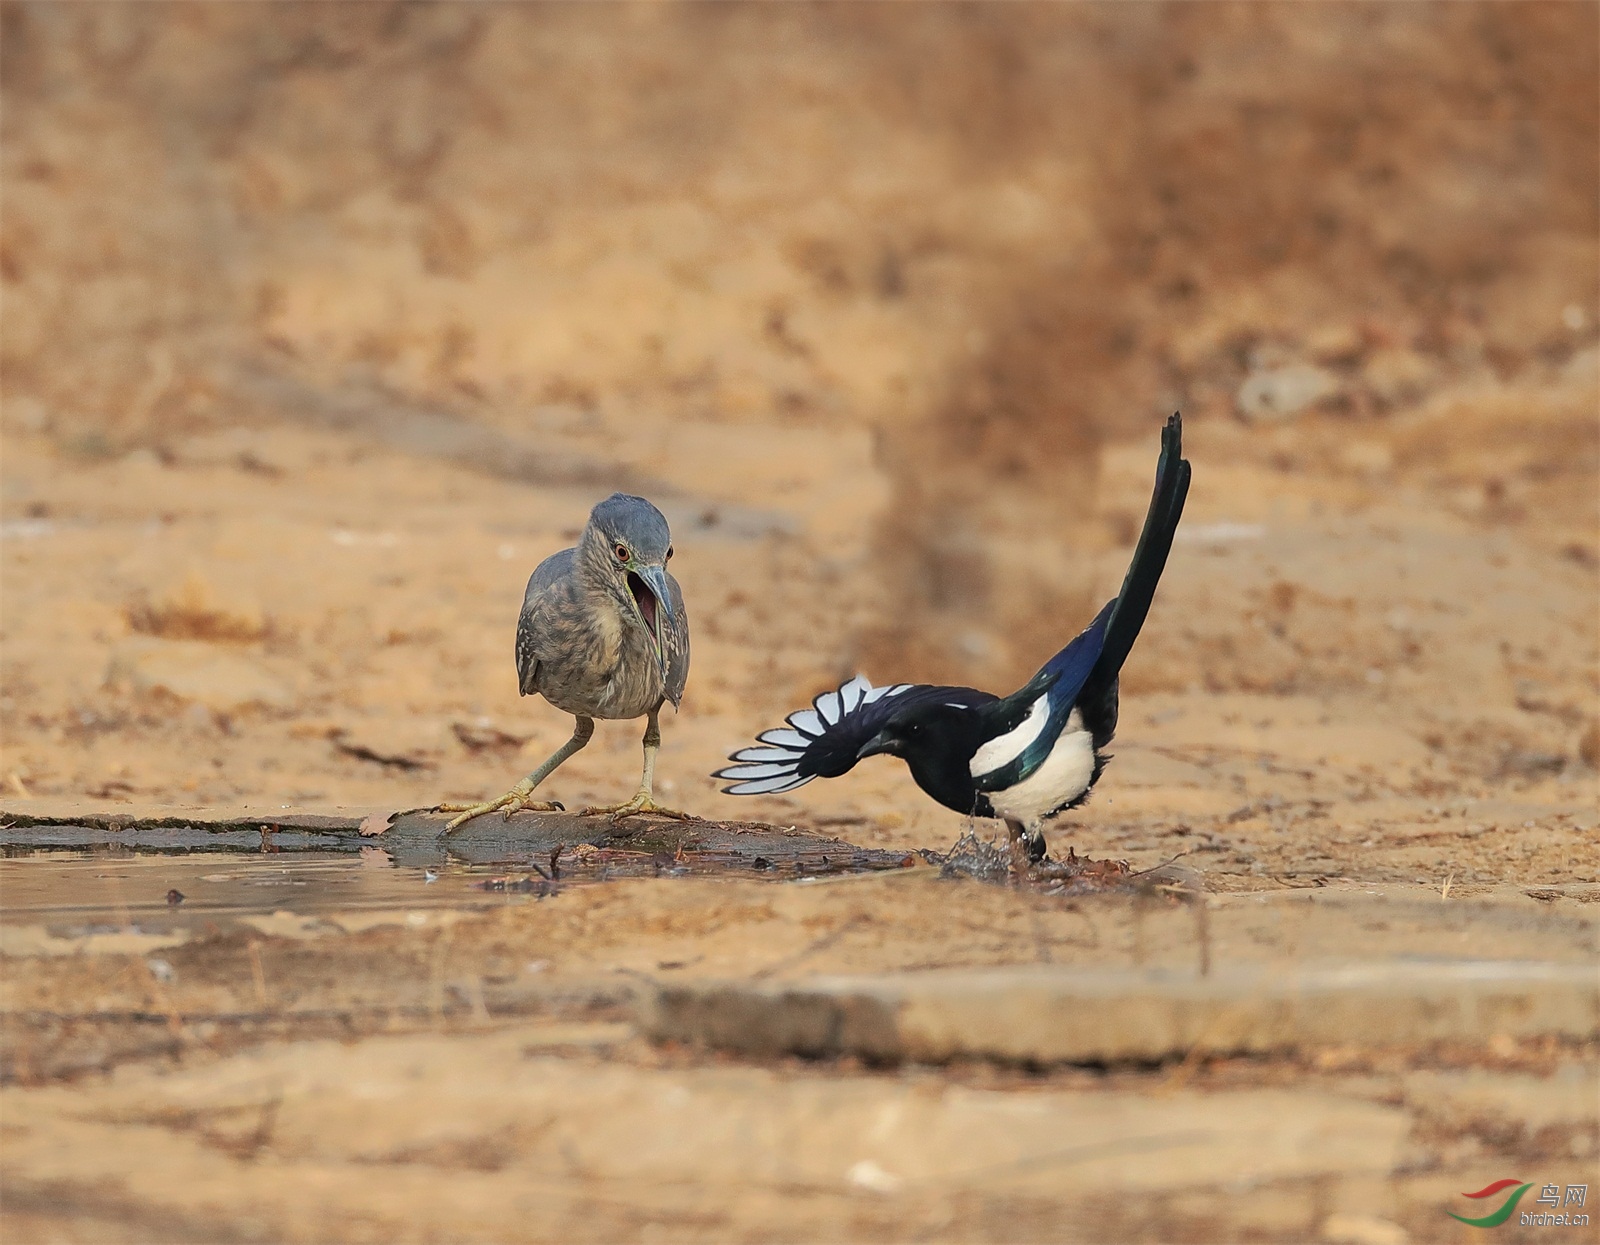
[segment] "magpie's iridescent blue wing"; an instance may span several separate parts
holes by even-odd
[[[1118,602],[1114,599],[1104,606],[1091,624],[1050,660],[1042,670],[1056,676],[1050,691],[1052,705],[1061,704],[1071,708],[1103,653],[1109,620]]]
[[[735,795],[775,794],[792,790],[817,777],[838,777],[855,766],[860,749],[881,730],[895,710],[926,699],[972,707],[995,700],[991,694],[968,688],[911,684],[875,687],[859,674],[837,689],[815,697],[812,707],[789,714],[784,727],[767,730],[756,736],[760,746],[746,747],[731,755],[730,760],[739,763],[714,772],[713,777],[733,782],[723,791]]]

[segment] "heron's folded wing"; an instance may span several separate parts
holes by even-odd
[[[520,695],[530,695],[539,691],[539,665],[549,654],[550,641],[547,631],[549,613],[566,592],[573,573],[574,549],[565,549],[544,559],[530,575],[519,616],[515,646],[515,660],[518,673]]]
[[[992,695],[965,688],[909,684],[875,687],[859,674],[837,689],[818,696],[811,707],[788,715],[786,726],[759,733],[759,745],[742,749],[729,758],[738,763],[715,772],[712,776],[733,782],[724,793],[739,795],[779,793],[794,789],[816,777],[837,777],[855,766],[861,748],[878,733],[897,709],[924,698],[964,704],[992,701]]]

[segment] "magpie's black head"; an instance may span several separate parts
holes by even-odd
[[[972,815],[982,798],[974,789],[970,767],[971,757],[987,736],[982,717],[972,707],[935,703],[911,704],[893,714],[879,732],[858,751],[858,758],[884,753],[900,757],[906,762],[916,782],[930,796],[957,812]]]

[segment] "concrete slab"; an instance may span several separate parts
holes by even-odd
[[[1266,1053],[1338,1045],[1391,1046],[1447,1041],[1480,1044],[1497,1037],[1587,1040],[1600,1035],[1600,973],[1593,965],[1500,961],[1437,961],[1307,966],[1284,972],[1247,964],[1208,976],[1055,968],[944,970],[891,976],[818,978],[804,983],[708,983],[662,986],[647,997],[641,1024],[652,1037],[754,1054],[854,1055],[890,1061],[941,1062],[968,1056],[1028,1064],[1158,1061],[1198,1050],[1210,1053]]]
[[[473,1228],[485,1193],[482,1170],[516,1173],[489,1202],[543,1192],[553,1173],[582,1175],[592,1196],[702,1182],[747,1196],[758,1190],[936,1198],[956,1187],[1072,1201],[1103,1194],[1153,1195],[1226,1183],[1239,1188],[1303,1179],[1339,1182],[1358,1176],[1387,1177],[1400,1164],[1412,1117],[1396,1107],[1329,1094],[1278,1090],[1150,1095],[1048,1088],[1018,1092],[875,1078],[838,1079],[755,1068],[656,1069],[617,1062],[570,1063],[548,1051],[616,1040],[612,1027],[534,1024],[458,1038],[458,1055],[441,1061],[427,1036],[308,1042],[190,1066],[130,1066],[108,1078],[92,1115],[71,1088],[16,1089],[6,1094],[9,1175],[19,1183],[107,1180],[156,1205],[183,1205],[195,1185],[234,1206],[309,1206],[341,1189],[350,1208],[380,1203],[373,1180],[415,1178],[418,1161],[464,1154],[439,1190],[443,1208],[427,1234],[478,1240],[504,1235]],[[191,1118],[247,1132],[265,1110],[273,1114],[256,1163],[238,1163],[197,1128],[151,1126]],[[315,1197],[284,1199],[281,1191],[320,1171]],[[305,1228],[282,1237],[325,1235]]]

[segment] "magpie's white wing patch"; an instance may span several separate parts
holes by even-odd
[[[765,778],[742,781],[724,790],[727,794],[750,795],[783,793],[803,785],[811,780],[814,775],[802,777],[790,773]],[[729,777],[728,771],[723,771],[717,776]]]
[[[787,721],[797,730],[815,739],[821,736],[825,729],[825,725],[818,712],[812,709],[798,711],[788,716]]]
[[[1050,714],[1049,694],[1040,695],[1034,702],[1027,717],[1013,730],[988,740],[977,749],[970,761],[970,772],[975,779],[989,774],[1016,759],[1038,738],[1047,725]]]
[[[757,763],[799,760],[805,752],[769,747],[743,749],[731,755],[730,760]]]
[[[794,729],[778,728],[759,733],[757,737],[758,741],[783,748],[797,747],[803,751],[815,737]]]
[[[859,674],[837,689],[816,696],[812,707],[788,715],[786,726],[765,731],[757,735],[758,746],[744,748],[730,755],[735,764],[715,772],[714,777],[733,781],[724,792],[736,795],[771,794],[791,790],[819,776],[837,776],[852,767],[860,748],[880,729],[892,706],[886,702],[921,685],[901,684],[876,687]]]
[[[780,776],[786,778],[795,776],[794,769],[790,763],[780,760],[767,763],[751,763],[738,766],[739,777],[749,780],[767,779]],[[759,750],[749,750],[754,752]]]

